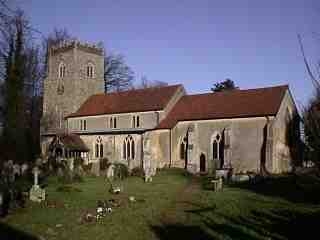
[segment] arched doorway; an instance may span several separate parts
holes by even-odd
[[[200,172],[205,172],[206,170],[206,159],[204,154],[202,153],[200,156]]]

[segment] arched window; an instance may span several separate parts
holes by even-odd
[[[87,78],[94,78],[94,65],[92,63],[88,63],[87,67],[86,68],[86,74]]]
[[[126,160],[134,159],[135,157],[135,146],[134,141],[132,137],[132,136],[128,135],[130,136],[128,136],[124,139],[123,146],[123,158]]]
[[[134,159],[135,155],[135,145],[133,139],[131,142],[131,158]]]
[[[66,65],[62,62],[59,64],[58,73],[59,78],[64,78],[66,73]]]
[[[104,144],[100,143],[100,158],[104,157],[103,156],[103,145]]]
[[[103,145],[102,138],[99,136],[96,141],[95,146],[95,157],[98,158],[102,158],[103,156]]]
[[[218,167],[219,168],[223,168],[224,164],[224,150],[225,146],[224,135],[224,131],[221,133],[223,134],[217,133],[212,137],[212,152],[213,160],[216,161],[217,161]]]

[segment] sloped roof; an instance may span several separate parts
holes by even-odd
[[[158,87],[126,91],[114,93],[104,94],[97,94],[92,96],[88,98],[76,112],[68,116],[69,117],[91,116],[94,115],[110,114],[123,113],[136,112],[155,111],[164,109],[172,97],[181,85],[170,85],[172,86]]]
[[[157,128],[158,129],[168,129],[174,127],[178,121],[201,120],[213,119],[232,118],[252,117],[276,115],[280,106],[281,102],[288,87],[288,85],[284,85],[280,86],[256,89],[242,90],[236,90],[213,93],[200,94],[194,95],[186,95],[181,98],[173,108],[165,119],[161,121]]]

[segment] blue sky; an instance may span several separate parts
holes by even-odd
[[[306,46],[307,55],[314,66],[318,55],[320,61],[320,0],[314,0],[233,0],[210,0],[190,0],[186,1],[164,0],[159,1],[147,0],[93,0],[89,1],[75,0],[13,0],[26,11],[34,26],[46,35],[56,27],[68,29],[71,34],[82,40],[93,42],[102,41],[108,51],[124,54],[128,64],[134,71],[139,80],[143,74],[149,79],[164,81],[170,84],[183,83],[189,93],[205,92],[209,90],[213,83],[230,77],[242,89],[282,84],[289,84],[298,105],[305,103],[312,92],[312,86],[304,67],[296,35],[300,33]]]

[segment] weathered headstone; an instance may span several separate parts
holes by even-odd
[[[31,201],[40,202],[45,200],[45,190],[41,188],[38,184],[38,180],[39,172],[40,172],[37,166],[33,169],[34,179],[34,184],[30,190],[29,194],[30,198]]]
[[[68,161],[68,166],[71,171],[75,170],[74,169],[74,158],[70,158],[66,161]]]
[[[107,172],[107,178],[111,179],[112,178],[114,177],[115,166],[112,164],[108,167]]]
[[[42,164],[42,159],[41,158],[37,158],[35,162],[36,166],[41,166]]]
[[[14,164],[13,167],[13,174],[16,178],[17,177],[21,175],[21,168],[19,164]]]
[[[39,167],[35,167],[33,170],[34,178],[34,186],[38,186],[38,180],[39,172],[40,172],[38,168]]]
[[[100,176],[100,163],[98,162],[93,162],[92,164],[91,173],[96,176]]]
[[[21,166],[21,175],[25,175],[28,169],[29,168],[27,163],[23,163]]]
[[[145,182],[152,182],[152,176],[154,176],[153,169],[151,167],[147,167],[146,169],[145,167]]]
[[[237,182],[245,182],[250,180],[250,176],[246,174],[240,174],[242,175],[238,174],[240,175],[233,175],[231,179],[232,181]]]
[[[15,181],[15,177],[13,171],[13,165],[14,165],[12,160],[8,160],[8,161],[4,163],[3,169],[2,173],[5,178],[8,181],[6,182],[13,183]]]
[[[214,185],[212,186],[214,191],[218,191],[222,190],[223,186],[223,181],[221,177],[217,179],[211,180],[211,183]]]

